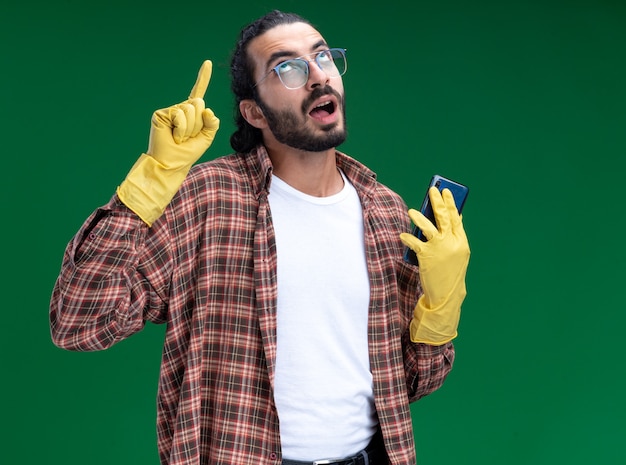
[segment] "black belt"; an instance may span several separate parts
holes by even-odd
[[[324,459],[312,461],[313,462],[284,459],[283,458],[282,465],[383,465],[387,464],[386,455],[382,439],[379,432],[366,448],[355,455],[351,457],[338,459]]]

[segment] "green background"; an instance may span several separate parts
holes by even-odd
[[[317,2],[276,1],[96,2],[24,0],[0,7],[2,155],[3,307],[0,343],[2,398],[0,463],[86,465],[156,464],[155,401],[163,327],[150,325],[141,333],[107,351],[87,354],[66,352],[52,346],[48,325],[48,302],[66,244],[90,212],[107,201],[147,143],[151,111],[186,99],[202,60],[212,58],[215,72],[205,100],[222,120],[221,130],[204,160],[230,152],[232,103],[228,72],[229,56],[240,27],[274,7],[296,12],[312,20],[331,45],[348,48],[349,70],[344,77],[350,138],[341,148],[368,165],[411,206],[419,206],[431,174],[439,173],[470,185],[464,218],[472,250],[455,367],[442,389],[413,405],[419,464],[626,464],[626,380],[621,342],[624,324],[623,160],[626,153],[626,5],[618,0],[455,1]]]

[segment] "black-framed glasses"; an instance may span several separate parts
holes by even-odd
[[[344,75],[347,70],[346,49],[338,48],[331,48],[284,61],[269,70],[253,87],[257,86],[274,71],[284,86],[288,89],[297,89],[302,87],[307,83],[309,75],[309,61],[315,61],[319,68],[326,73],[329,78],[338,77]],[[307,58],[312,56],[313,59]]]

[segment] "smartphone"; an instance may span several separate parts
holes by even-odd
[[[461,213],[470,189],[464,185],[439,175],[434,175],[429,185],[429,189],[433,186],[437,187],[440,192],[445,188],[449,189],[453,196],[458,212]],[[420,210],[420,212],[436,226],[436,221],[427,191]],[[414,265],[418,265],[418,260],[414,251],[408,247],[405,248],[404,259],[405,261]],[[414,226],[413,233],[417,238],[423,241],[427,241],[421,230],[416,226]]]

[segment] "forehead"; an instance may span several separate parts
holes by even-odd
[[[325,42],[323,38],[319,32],[308,24],[299,22],[297,23],[285,24],[274,27],[251,41],[249,47],[249,55],[255,64],[255,69],[265,69],[273,56],[280,56],[284,59],[304,55],[316,50]]]

